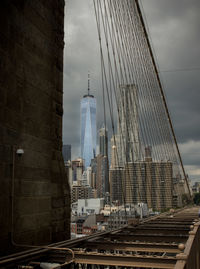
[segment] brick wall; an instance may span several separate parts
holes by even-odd
[[[62,150],[63,79],[64,17],[64,0],[0,0],[0,7],[0,243],[0,250],[2,255],[12,250],[11,238],[12,224],[12,199],[11,195],[13,174],[14,176],[14,213],[13,238],[16,243],[39,244],[46,244],[69,238],[70,200],[69,187],[64,168],[61,150]],[[24,149],[24,154],[20,158],[14,153],[14,175],[13,171],[13,151],[20,147]]]

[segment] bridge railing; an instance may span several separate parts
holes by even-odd
[[[200,269],[200,222],[198,222],[194,224],[194,228],[189,233],[189,237],[186,243],[185,247],[184,252],[179,254],[176,256],[178,261],[177,262],[174,269]]]

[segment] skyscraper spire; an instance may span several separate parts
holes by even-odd
[[[90,94],[90,72],[88,70],[88,97]]]

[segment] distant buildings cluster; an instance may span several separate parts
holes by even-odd
[[[78,199],[101,198],[105,198],[109,199],[109,169],[108,156],[104,155],[107,150],[107,133],[104,127],[99,131],[100,137],[99,136],[100,143],[100,153],[89,160],[90,166],[86,167],[85,163],[83,158],[78,158],[72,161],[68,160],[65,164],[70,185],[71,189],[71,201],[75,203]]]
[[[95,199],[80,199],[76,202],[72,204],[71,233],[72,237],[80,237],[84,236],[89,235],[98,231],[104,231],[108,229],[115,229],[133,223],[136,218],[147,217],[150,213],[148,209],[146,204],[140,203],[136,205],[131,204],[126,206],[122,205],[121,206],[117,205],[105,205],[105,201],[104,198],[97,198]]]
[[[134,85],[128,85],[120,86],[121,101],[118,105],[119,109],[118,129],[116,134],[112,136],[110,141],[111,153],[111,159],[108,158],[108,133],[104,125],[98,132],[99,148],[99,153],[96,155],[96,100],[94,96],[90,94],[89,84],[88,80],[88,94],[84,95],[81,101],[81,130],[80,139],[81,157],[71,161],[71,145],[63,145],[63,155],[71,191],[72,212],[74,213],[73,231],[77,233],[91,233],[97,230],[97,221],[91,217],[87,221],[86,215],[97,215],[102,214],[105,216],[108,208],[119,207],[116,212],[109,214],[110,219],[105,226],[111,226],[111,216],[115,224],[119,222],[123,224],[127,223],[127,211],[130,218],[137,215],[136,213],[138,205],[142,204],[142,208],[146,207],[151,210],[160,212],[170,208],[182,206],[182,196],[185,191],[185,187],[180,175],[174,176],[173,165],[172,161],[154,160],[152,156],[152,148],[146,145],[143,156],[139,139],[138,115],[137,100],[138,102],[137,90]],[[145,214],[140,212],[140,216]]]

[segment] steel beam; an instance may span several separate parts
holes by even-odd
[[[174,228],[176,227],[172,228],[160,227],[152,227],[148,226],[150,227],[144,227],[130,228],[128,231],[132,232],[134,234],[140,233],[149,234],[154,234],[154,233],[158,234],[162,233],[160,234],[180,234],[187,235],[190,230],[190,228],[178,228],[180,227]]]
[[[88,249],[110,250],[128,251],[145,252],[166,253],[176,253],[176,254],[180,253],[180,251],[177,244],[159,244],[135,243],[131,243],[113,242],[97,241],[95,242],[89,242],[85,243],[82,247],[84,247]]]
[[[176,258],[170,257],[155,256],[155,257],[143,255],[139,256],[139,255],[135,256],[129,255],[116,255],[106,254],[108,255],[97,253],[89,253],[75,252],[74,255],[74,263],[81,264],[92,264],[96,265],[113,266],[134,267],[151,268],[168,269],[173,269],[176,263]]]
[[[105,237],[108,238],[109,238],[113,240],[124,241],[134,242],[134,241],[138,240],[142,242],[168,242],[183,243],[187,241],[188,237],[188,235],[177,235],[153,234],[126,234],[122,233],[120,234],[109,234]]]
[[[180,227],[180,228],[183,227],[188,227],[193,223],[191,222],[184,223],[182,222],[174,222],[168,221],[165,221],[161,222],[154,222],[142,224],[141,228],[142,227],[150,227],[148,226],[155,227]],[[127,229],[134,228],[132,227],[127,227]]]

